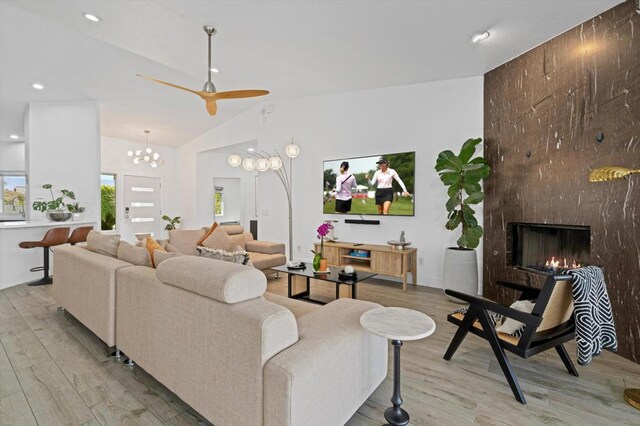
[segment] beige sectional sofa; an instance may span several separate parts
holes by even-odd
[[[55,263],[54,296],[59,303],[109,345],[116,345],[125,354],[215,425],[340,425],[345,423],[384,379],[387,371],[387,341],[366,332],[359,324],[361,314],[380,305],[351,299],[339,299],[323,307],[265,292],[266,276],[252,267],[193,256],[180,256],[163,261],[156,269],[144,266],[135,266],[81,247],[62,247],[56,250]]]

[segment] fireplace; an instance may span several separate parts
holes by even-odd
[[[574,268],[587,265],[590,258],[590,227],[584,226],[520,223],[509,223],[507,235],[507,264],[512,267],[545,274],[558,273]]]

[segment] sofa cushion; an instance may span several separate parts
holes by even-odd
[[[195,255],[198,241],[205,235],[205,230],[201,229],[197,229],[187,230],[180,229],[169,231],[169,243],[176,248],[179,253],[190,255]]]
[[[178,256],[182,256],[179,252],[175,252],[165,251],[156,250],[154,253],[154,260],[156,267],[156,268],[164,261],[171,258]]]
[[[243,250],[246,250],[244,233],[240,233],[242,234],[237,234],[229,235],[229,238],[238,246]]]
[[[283,265],[286,263],[286,256],[283,254],[268,254],[253,252],[249,252],[249,257],[254,267],[260,270],[264,270]]]
[[[113,257],[117,257],[120,240],[120,236],[116,234],[104,234],[100,232],[92,230],[89,233],[87,237],[87,249],[93,252]]]
[[[225,303],[232,304],[259,297],[266,291],[266,277],[262,272],[250,267],[213,259],[208,259],[195,256],[179,256],[162,262],[158,267],[156,272],[159,280],[163,282]]]
[[[244,227],[240,225],[221,225],[222,228],[229,236],[236,235],[240,234],[241,236],[244,232]]]
[[[297,299],[291,298],[276,294],[275,294],[268,291],[264,293],[264,299],[268,301],[279,305],[291,311],[296,319],[300,318],[305,315],[316,310],[321,308],[321,305],[305,302]]]
[[[285,254],[285,245],[282,243],[269,242],[263,241],[252,240],[246,242],[245,247],[246,251],[257,252],[267,254]]]
[[[117,258],[119,259],[137,266],[145,266],[152,267],[151,258],[149,253],[145,247],[135,246],[125,241],[120,241],[119,246],[117,252]]]
[[[215,226],[206,238],[199,245],[214,249],[218,249],[230,252],[234,251],[237,245],[226,233],[220,226]]]
[[[155,269],[156,265],[154,257],[156,251],[166,251],[157,241],[150,237],[146,239],[146,249],[148,252],[150,256],[152,265]]]

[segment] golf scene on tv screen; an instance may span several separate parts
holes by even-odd
[[[349,158],[324,161],[323,196],[323,214],[383,215],[414,216],[415,151],[404,153],[385,154],[363,157]]]

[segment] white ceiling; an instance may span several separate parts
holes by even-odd
[[[258,103],[287,98],[477,76],[621,2],[617,0],[377,0],[307,1],[101,0],[0,0],[0,140],[6,140],[11,132],[23,135],[22,115],[28,102],[95,99],[101,104],[103,135],[143,141],[142,129],[151,128],[154,143],[179,146]],[[206,39],[201,27],[206,23],[220,30],[214,38],[214,64],[222,70],[213,79],[219,91],[251,88],[271,90],[269,97],[243,100],[221,101],[216,117],[209,117],[197,96],[135,78],[137,72],[199,90],[206,77]],[[470,35],[488,29],[493,36],[478,45],[470,43]],[[104,19],[96,25],[80,16],[86,10]],[[30,87],[33,81],[42,81],[47,90],[37,92]]]

